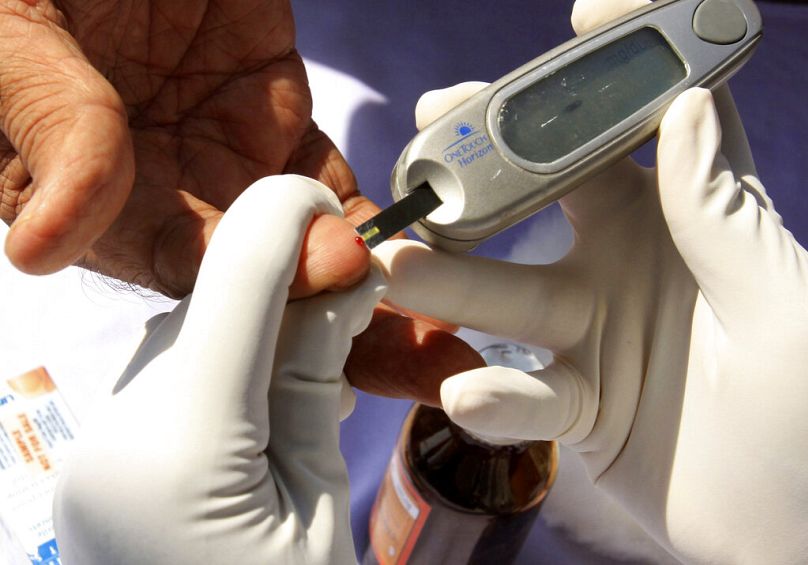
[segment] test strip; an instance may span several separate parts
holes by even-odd
[[[401,199],[379,213],[356,228],[357,232],[369,249],[371,249],[435,210],[442,202],[431,187],[426,183],[422,183]]]

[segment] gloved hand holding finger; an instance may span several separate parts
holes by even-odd
[[[219,224],[203,261],[195,291],[154,326],[121,377],[112,384],[82,428],[82,434],[60,481],[55,508],[57,538],[67,563],[171,563],[193,561],[214,563],[351,562],[355,560],[349,520],[347,476],[338,443],[338,418],[343,390],[342,368],[353,336],[365,327],[385,288],[377,270],[353,290],[287,302],[307,228],[316,214],[342,215],[338,200],[332,192],[312,179],[287,175],[260,180],[240,196]]]

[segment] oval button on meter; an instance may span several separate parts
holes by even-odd
[[[693,29],[697,36],[705,41],[718,44],[731,44],[741,40],[746,35],[747,25],[743,10],[738,6],[734,0],[704,0],[696,9],[693,20]]]

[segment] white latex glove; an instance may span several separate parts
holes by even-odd
[[[440,389],[443,406],[456,423],[484,435],[530,439],[557,439],[581,454],[593,482],[620,502],[658,542],[683,561],[707,563],[805,563],[808,550],[808,254],[782,225],[756,174],[746,138],[728,90],[717,91],[715,107],[710,91],[693,89],[680,96],[670,107],[660,128],[656,171],[642,168],[630,160],[623,160],[560,201],[576,235],[569,255],[551,266],[525,266],[438,252],[411,241],[388,242],[376,250],[391,278],[388,299],[407,308],[489,333],[544,347],[554,352],[554,364],[530,376],[508,368],[483,368],[449,378]],[[644,3],[636,0],[592,0],[575,4],[572,21],[579,34]],[[427,123],[480,87],[467,85],[424,96],[417,109],[419,125]]]
[[[386,287],[377,268],[355,289],[341,293],[327,293],[287,304],[288,287],[294,278],[303,237],[314,214],[341,214],[340,204],[332,192],[315,181],[295,176],[278,176],[259,180],[236,200],[216,230],[203,261],[195,292],[161,320],[152,320],[150,330],[122,377],[113,383],[93,414],[83,423],[78,443],[61,478],[55,505],[57,539],[67,565],[149,564],[356,563],[350,528],[347,472],[339,448],[339,411],[344,379],[340,374],[353,337],[366,326]]]

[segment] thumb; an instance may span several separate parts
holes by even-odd
[[[576,370],[560,362],[555,362],[546,368],[532,373],[525,373],[516,369],[497,366],[484,367],[456,375],[445,380],[441,387],[442,407],[452,421],[471,432],[490,438],[529,440],[563,440],[577,435],[576,423],[591,420],[581,416],[586,411],[597,410],[594,394],[586,394],[583,380]]]
[[[63,28],[59,12],[48,2],[27,3],[18,2],[0,7],[0,127],[5,135],[5,158],[0,160],[18,174],[2,174],[3,220],[13,224],[6,240],[6,252],[13,264],[25,272],[40,274],[52,272],[75,262],[109,226],[120,211],[133,184],[134,161],[125,108],[115,90],[89,63],[74,40]]]
[[[753,172],[733,169],[721,151],[722,129],[710,90],[692,89],[678,96],[667,112],[660,127],[657,162],[661,205],[674,242],[705,297],[719,319],[727,323],[737,311],[747,316],[756,305],[750,297],[799,295],[799,288],[792,288],[800,277],[788,276],[804,269],[805,255],[790,233],[782,227],[780,218],[762,196],[765,192]],[[772,301],[757,301],[759,307],[768,310],[773,307]]]

